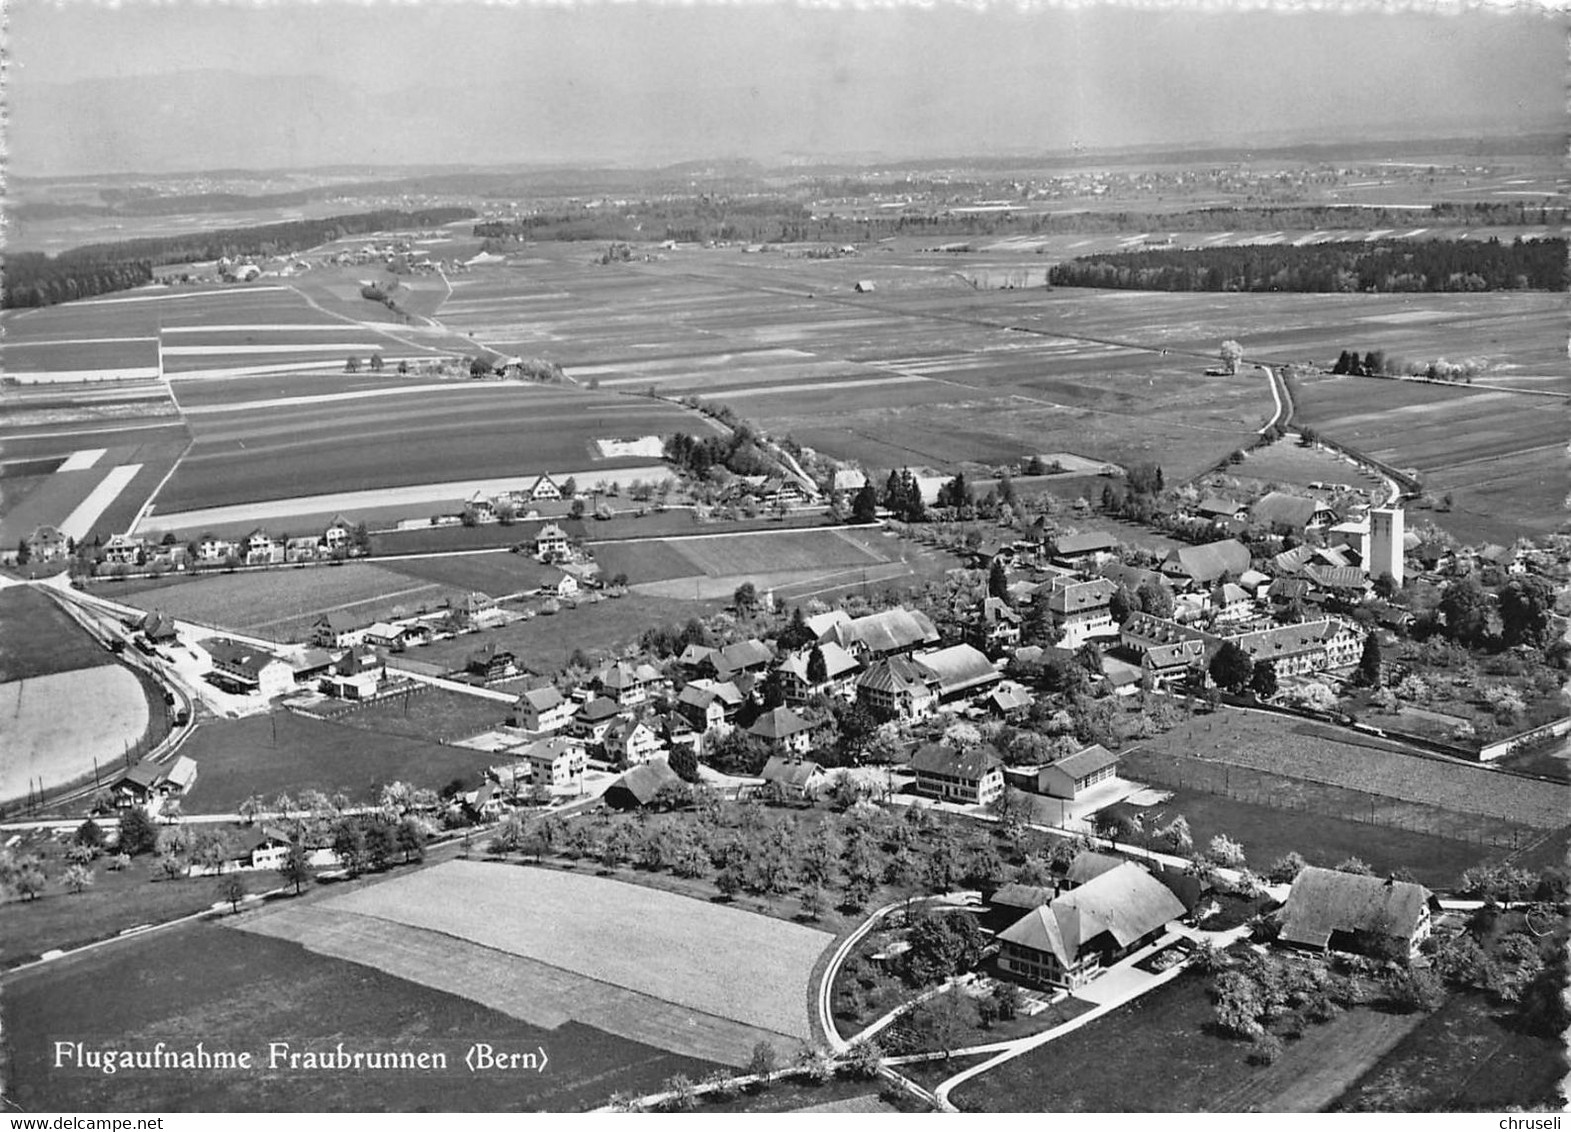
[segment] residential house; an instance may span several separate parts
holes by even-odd
[[[1002,680],[1002,675],[994,663],[970,644],[959,644],[949,647],[915,655],[913,659],[936,678],[936,693],[941,704],[971,698]]]
[[[1082,886],[1102,875],[1122,867],[1128,860],[1124,857],[1087,850],[1083,850],[1075,855],[1065,871],[1063,882],[1065,890],[1071,890]]]
[[[563,498],[561,488],[547,475],[541,474],[527,492],[530,502],[553,501],[559,501]]]
[[[1216,622],[1236,622],[1249,620],[1255,613],[1254,601],[1250,593],[1243,586],[1229,582],[1216,587],[1210,594],[1210,611]]]
[[[1037,786],[1038,792],[1056,798],[1074,800],[1099,783],[1110,780],[1116,776],[1119,756],[1098,744],[1093,745],[1039,769]]]
[[[289,537],[284,544],[284,562],[289,563],[312,562],[322,556],[323,548],[318,539],[309,536]]]
[[[317,648],[307,648],[289,661],[297,687],[306,687],[314,685],[328,672],[333,660],[332,655],[325,650]]]
[[[674,710],[651,713],[648,720],[662,746],[673,752],[681,748],[687,749],[696,760],[700,754],[703,736],[681,712]]]
[[[866,663],[872,658],[908,653],[923,646],[937,643],[941,639],[938,630],[925,614],[902,607],[896,607],[836,624],[831,630],[837,642]]]
[[[365,629],[363,635],[364,643],[379,648],[401,651],[405,644],[405,628],[388,622],[376,622]]]
[[[1099,577],[1084,581],[1055,578],[1046,596],[1049,608],[1063,628],[1064,635],[1059,644],[1064,648],[1077,649],[1093,638],[1116,635],[1118,630],[1111,613],[1110,602],[1118,587],[1109,579]],[[1044,595],[1039,592],[1035,600],[1043,600]]]
[[[561,737],[553,737],[536,741],[518,752],[519,760],[527,762],[531,768],[533,781],[557,787],[565,787],[580,779],[587,766],[587,755],[582,747]]]
[[[786,701],[791,704],[802,704],[818,694],[852,700],[855,695],[855,678],[861,667],[857,659],[836,642],[830,641],[823,644],[808,647],[786,656],[778,667]],[[823,679],[815,681],[810,678],[814,653],[821,655],[824,665]]]
[[[481,523],[488,523],[496,520],[496,509],[493,500],[482,492],[477,490],[465,502],[465,513],[473,515],[475,521]]]
[[[686,645],[675,661],[676,665],[686,674],[693,675],[704,669],[710,657],[714,656],[718,650],[711,647],[691,643]]]
[[[508,650],[500,648],[493,642],[488,642],[485,646],[469,654],[465,663],[465,673],[486,682],[499,680],[517,675],[519,671],[515,654]]]
[[[329,666],[326,675],[322,676],[321,689],[325,694],[348,700],[365,700],[375,695],[386,675],[385,662],[375,649],[368,649],[357,646],[339,655]]]
[[[1001,932],[1021,919],[1026,913],[1050,903],[1059,893],[1055,887],[1010,883],[985,896],[986,909],[981,918],[981,923],[984,928],[995,933]]]
[[[799,715],[789,707],[780,706],[760,715],[747,729],[748,733],[767,742],[773,749],[805,755],[811,748],[815,725]]]
[[[813,634],[816,642],[821,643],[831,640],[840,641],[837,632],[840,626],[849,625],[853,620],[850,615],[843,610],[838,608],[819,614],[809,615],[803,621]]]
[[[997,936],[1001,946],[998,962],[1000,969],[1029,984],[1074,991],[1098,975],[1105,968],[1159,937],[1168,923],[1185,915],[1183,903],[1162,883],[1137,864],[1125,863],[1029,912]]]
[[[130,566],[140,565],[144,561],[146,544],[142,539],[132,537],[122,533],[116,533],[102,547],[103,560],[111,565]]]
[[[1099,531],[1089,531],[1058,538],[1054,544],[1054,552],[1051,559],[1055,564],[1072,569],[1094,568],[1114,557],[1118,549],[1118,542],[1111,534]]]
[[[865,472],[856,468],[839,468],[834,471],[831,486],[832,490],[837,492],[852,493],[859,492],[868,482]]]
[[[1202,500],[1195,509],[1195,515],[1202,520],[1219,523],[1241,522],[1247,520],[1249,512],[1247,507],[1229,498],[1218,496],[1208,496]]]
[[[685,686],[677,698],[676,708],[701,735],[711,734],[722,735],[730,730],[730,720],[736,709],[729,706],[719,690],[721,686],[712,681],[696,681]],[[741,695],[736,693],[736,706],[740,706]],[[722,686],[735,690],[734,685],[727,684]]]
[[[582,705],[572,717],[567,727],[567,733],[583,745],[597,748],[601,746],[608,730],[620,715],[621,709],[614,701],[607,698],[597,697]]]
[[[262,528],[257,528],[248,534],[244,541],[243,561],[248,565],[271,565],[281,563],[283,559],[284,549],[282,544]]]
[[[914,721],[924,719],[933,713],[938,704],[937,679],[932,672],[908,656],[895,655],[875,661],[857,680],[857,701],[881,718]]]
[[[703,669],[720,681],[729,681],[744,673],[763,673],[774,659],[774,652],[769,646],[755,638],[733,643],[718,650],[704,662]]]
[[[647,662],[634,663],[621,660],[607,665],[595,675],[593,682],[603,696],[613,701],[621,708],[644,703],[665,683],[665,679],[659,671]]]
[[[246,867],[256,870],[276,870],[282,865],[294,844],[294,840],[285,830],[273,825],[263,825],[260,829],[252,831],[241,838],[234,860]]]
[[[1310,866],[1299,871],[1292,884],[1287,902],[1279,914],[1282,927],[1276,939],[1283,945],[1314,950],[1330,950],[1406,958],[1416,954],[1418,946],[1431,932],[1432,893],[1422,885]]]
[[[580,705],[564,697],[554,685],[548,685],[522,692],[515,705],[515,717],[519,726],[531,732],[555,732],[568,726]]]
[[[548,523],[537,532],[535,539],[535,555],[540,561],[549,563],[564,561],[570,557],[571,553],[569,537],[561,527],[554,523]]]
[[[541,585],[537,591],[540,595],[562,599],[571,598],[578,594],[580,587],[577,579],[573,574],[563,573],[560,576]]]
[[[314,621],[312,629],[312,643],[323,648],[348,648],[361,644],[365,635],[365,627],[357,620],[344,612],[329,612],[318,616]]]
[[[260,694],[267,699],[294,691],[295,677],[292,665],[276,656],[254,646],[226,638],[212,638],[202,645],[214,663],[207,679],[236,694]]]
[[[1269,576],[1255,569],[1250,569],[1243,572],[1239,578],[1238,583],[1252,600],[1259,601],[1265,599],[1272,580]]]
[[[188,792],[196,780],[197,766],[194,760],[180,755],[173,764],[163,765],[143,759],[127,769],[111,788],[117,807],[143,806],[154,807],[166,798],[177,798]]]
[[[464,796],[464,807],[473,817],[483,820],[494,820],[502,815],[506,807],[507,793],[499,783],[488,778],[483,780],[475,790],[467,792]]]
[[[685,789],[684,781],[670,767],[667,759],[657,758],[644,764],[636,766],[626,772],[608,787],[603,796],[604,803],[613,809],[626,810],[640,809],[655,803],[664,791],[676,791]]]
[[[1266,592],[1266,598],[1274,613],[1279,613],[1295,602],[1302,604],[1310,596],[1310,583],[1306,579],[1293,577],[1278,577],[1271,582]]]
[[[1226,539],[1197,546],[1180,546],[1170,552],[1162,567],[1163,572],[1176,581],[1200,588],[1210,587],[1219,581],[1225,574],[1237,577],[1250,568],[1251,558],[1248,548],[1236,540]]]
[[[1021,638],[1021,617],[1005,600],[989,595],[983,601],[976,615],[967,626],[967,635],[971,643],[990,656],[996,656],[1011,651],[1018,645]]]
[[[644,718],[629,718],[622,716],[613,721],[606,731],[601,741],[606,760],[622,767],[635,766],[648,762],[665,751],[655,728]]]
[[[177,627],[174,618],[160,610],[147,612],[136,624],[137,629],[148,641],[156,645],[174,643],[177,639]]]
[[[162,779],[157,786],[158,792],[165,797],[176,798],[189,793],[196,780],[198,769],[196,761],[188,756],[180,755],[170,764],[166,764]]]
[[[1310,584],[1312,594],[1317,593],[1355,604],[1373,592],[1373,581],[1360,567],[1349,565],[1321,565],[1311,563],[1303,567],[1302,578]]]
[[[1306,531],[1323,529],[1339,521],[1336,513],[1325,501],[1318,498],[1298,496],[1274,490],[1256,501],[1249,510],[1249,517],[1254,523],[1269,530],[1287,530],[1300,535]]]
[[[35,562],[44,563],[62,560],[68,556],[70,542],[67,536],[53,526],[43,525],[34,529],[27,539],[27,545],[30,558]]]
[[[777,756],[770,757],[764,766],[761,776],[766,786],[775,783],[788,798],[810,798],[828,779],[823,766],[813,761]]]
[[[240,546],[232,540],[219,538],[210,534],[205,534],[198,543],[198,559],[205,562],[223,562],[232,557],[239,557]]]
[[[353,546],[355,527],[349,520],[341,515],[335,515],[326,527],[321,541],[329,552],[346,551]]]
[[[1007,721],[1015,721],[1024,716],[1030,709],[1034,701],[1034,695],[1023,686],[1017,683],[1006,681],[993,688],[984,701],[986,708],[992,715]]]
[[[945,801],[971,805],[986,805],[998,797],[1004,790],[1003,764],[994,749],[984,743],[962,751],[939,743],[930,743],[918,748],[909,765],[916,776],[915,789],[920,793]]]

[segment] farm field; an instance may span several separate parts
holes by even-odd
[[[0,682],[4,682],[112,664],[111,656],[47,595],[30,586],[0,586]]]
[[[706,1016],[729,1021],[787,1039],[809,1037],[808,980],[816,959],[833,937],[816,930],[648,888],[573,873],[466,861],[452,861],[327,901],[326,909],[442,934],[558,968]],[[640,948],[626,948],[622,929],[632,920],[640,924]],[[732,1056],[745,1062],[753,1043],[737,1042]],[[715,968],[710,958],[717,950],[729,956],[724,969]]]
[[[159,514],[289,498],[330,490],[343,493],[548,473],[558,477],[575,474],[586,485],[600,472],[649,465],[646,457],[601,459],[595,438],[670,433],[681,430],[705,433],[710,427],[681,406],[638,398],[619,398],[566,387],[510,383],[486,383],[424,392],[394,391],[372,398],[318,399],[207,411],[190,419],[195,446],[155,502]]]
[[[1504,1111],[1513,1108],[1557,1110],[1564,1103],[1563,1084],[1567,1066],[1564,1044],[1513,1025],[1509,1015],[1480,992],[1453,995],[1441,1009],[1423,1020],[1336,1100],[1333,1112],[1438,1112]]]
[[[486,551],[466,554],[446,554],[426,557],[383,560],[381,567],[417,580],[421,580],[466,591],[478,591],[494,599],[508,595],[532,590],[561,577],[561,569],[543,564],[526,553],[513,554],[506,551]],[[514,531],[513,542],[523,542],[530,538]]]
[[[1318,1111],[1422,1019],[1420,1015],[1390,1015],[1367,1008],[1352,1009],[1327,1023],[1307,1027],[1301,1039],[1288,1043],[1276,1064],[1265,1069],[1248,1064],[1249,1043],[1218,1036],[1213,1029],[1214,1014],[1205,975],[1192,970],[1084,1027],[969,1081],[950,1095],[953,1102],[987,1111],[1092,1112],[1113,1110],[1163,1112],[1238,1111]]]
[[[499,701],[428,686],[422,686],[408,694],[357,707],[329,717],[341,725],[377,733],[446,743],[464,739],[494,727],[503,721],[508,713],[508,705]]]
[[[8,1028],[12,1037],[11,1096],[24,1110],[112,1110],[128,1107],[159,1111],[572,1111],[598,1106],[615,1090],[651,1091],[675,1072],[700,1078],[712,1064],[677,1056],[572,1022],[550,1031],[470,1000],[388,975],[369,965],[318,955],[294,943],[202,922],[13,976],[6,988]],[[54,1035],[94,1039],[107,1010],[116,1020],[117,1043],[164,1041],[177,1048],[251,1050],[264,1067],[270,1040],[288,1041],[295,1050],[327,1047],[344,1040],[346,1048],[444,1052],[450,1067],[444,1072],[337,1073],[268,1071],[221,1073],[64,1074],[50,1071],[46,1060]],[[469,1044],[483,1040],[500,1049],[547,1050],[551,1060],[543,1074],[471,1074],[462,1064]],[[241,920],[266,918],[265,910],[241,915]]]
[[[140,680],[127,668],[115,663],[0,683],[0,739],[4,740],[5,756],[0,762],[0,799],[20,798],[36,785],[46,790],[93,773],[95,765],[111,766],[142,739],[152,719],[148,697]]]
[[[1355,744],[1328,727],[1306,721],[1294,723],[1253,713],[1226,711],[1187,724],[1142,744],[1146,750],[1177,757],[1248,768],[1450,811],[1545,830],[1566,826],[1571,812],[1571,787],[1513,777],[1485,768],[1400,753],[1397,749],[1359,736]]]
[[[1437,890],[1452,890],[1464,870],[1511,852],[1509,832],[1502,847],[1461,839],[1462,829],[1450,828],[1450,836],[1435,836],[1393,824],[1400,819],[1416,826],[1430,814],[1411,814],[1383,799],[1377,800],[1374,822],[1347,817],[1353,813],[1368,817],[1370,796],[1315,786],[1306,782],[1236,769],[1237,795],[1172,785],[1172,780],[1192,781],[1194,768],[1169,759],[1164,770],[1151,774],[1154,757],[1137,755],[1126,758],[1126,774],[1138,780],[1160,783],[1172,798],[1142,811],[1162,826],[1177,814],[1187,818],[1196,845],[1208,845],[1213,837],[1222,833],[1242,844],[1251,868],[1261,872],[1289,852],[1297,852],[1311,864],[1333,867],[1352,856],[1361,859],[1381,876],[1404,869],[1420,883]],[[1479,836],[1501,836],[1499,828],[1476,831]]]
[[[193,813],[232,813],[246,798],[257,794],[273,800],[282,790],[294,794],[312,788],[329,795],[340,792],[357,802],[374,802],[384,784],[397,780],[437,790],[459,777],[472,788],[493,759],[481,752],[304,717],[286,710],[235,720],[202,721],[180,752],[198,762],[199,776],[186,800],[185,809]]]
[[[79,540],[109,536],[129,529],[142,506],[185,449],[184,431],[177,423],[174,428],[135,433],[101,432],[80,437],[64,435],[41,451],[60,463],[51,473],[7,479],[0,501],[0,540],[10,547],[42,525],[50,525]],[[79,452],[98,453],[89,466],[73,465],[68,458]],[[11,441],[5,444],[7,456],[14,451]],[[28,445],[32,453],[40,453],[40,445]]]
[[[464,597],[460,590],[361,562],[334,566],[222,572],[183,578],[100,583],[95,589],[105,596],[147,610],[159,610],[179,619],[281,641],[306,640],[315,617],[329,611],[344,612],[369,624],[375,620],[442,609],[447,601]]]
[[[0,934],[0,969],[30,961],[50,949],[78,946],[117,935],[127,929],[207,910],[217,901],[216,882],[212,877],[193,877],[170,881],[162,876],[152,855],[142,855],[120,872],[104,869],[102,857],[93,867],[94,883],[80,894],[70,893],[58,879],[66,867],[63,844],[49,841],[41,848],[35,843],[24,847],[44,858],[49,883],[44,893],[29,902],[14,897],[0,904],[6,921],[6,931]],[[275,871],[239,871],[249,893],[275,889],[281,884]],[[112,823],[100,821],[101,826],[112,829]]]
[[[1247,453],[1244,462],[1228,469],[1226,477],[1255,483],[1264,488],[1271,484],[1310,490],[1311,483],[1347,484],[1381,502],[1385,501],[1387,490],[1383,480],[1367,473],[1338,453],[1320,447],[1306,448],[1293,441],[1282,441]]]
[[[1398,467],[1415,467],[1431,496],[1453,495],[1452,512],[1434,512],[1434,521],[1463,540],[1511,542],[1519,535],[1545,534],[1564,520],[1564,442],[1571,425],[1571,403],[1556,399],[1468,387],[1328,376],[1294,381],[1298,419],[1331,438],[1346,442]]]
[[[471,652],[490,646],[513,652],[520,666],[537,673],[554,673],[567,665],[573,653],[580,650],[592,658],[601,658],[638,639],[648,627],[658,624],[683,625],[691,616],[705,616],[722,608],[727,601],[698,601],[652,597],[633,592],[617,598],[562,608],[559,612],[425,646],[419,652],[419,660],[449,669],[460,667]]]

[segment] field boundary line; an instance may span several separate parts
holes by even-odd
[[[369,598],[359,599],[319,609],[305,611],[298,615],[293,615],[252,623],[242,626],[246,631],[254,632],[284,624],[306,617],[315,618],[328,613],[342,611],[361,605],[365,605],[411,595],[433,589],[444,588],[441,583],[429,582],[407,589],[399,590]]]

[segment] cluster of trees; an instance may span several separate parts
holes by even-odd
[[[733,426],[729,435],[698,437],[685,433],[675,433],[666,440],[664,448],[665,459],[680,469],[697,478],[706,478],[716,467],[737,475],[766,475],[777,470],[776,464],[760,447],[751,429],[740,423]]]
[[[1554,590],[1548,580],[1532,575],[1513,576],[1493,599],[1474,574],[1447,583],[1436,606],[1415,618],[1411,631],[1416,640],[1439,635],[1467,649],[1501,650],[1522,647],[1545,650],[1553,644],[1552,624],[1555,604]]]
[[[927,518],[926,509],[919,484],[914,474],[907,468],[890,471],[883,490],[882,505],[902,521],[911,523],[922,522]]]
[[[1388,239],[1371,242],[1257,246],[1100,253],[1053,266],[1047,276],[1051,285],[1168,291],[1327,292],[1408,292],[1529,290],[1564,291],[1568,286],[1567,243],[1562,237],[1503,244],[1493,238],[1487,241],[1438,240],[1418,243]]]
[[[153,266],[241,256],[267,256],[293,253],[346,236],[410,226],[433,227],[476,215],[472,209],[455,207],[412,211],[385,210],[315,219],[305,219],[251,227],[151,237],[82,246],[52,257],[28,252],[5,255],[4,308],[41,306],[132,287],[151,281]]]
[[[1358,352],[1343,349],[1331,371],[1334,375],[1371,376],[1403,376],[1422,377],[1433,380],[1469,383],[1487,369],[1487,361],[1479,358],[1469,358],[1454,362],[1441,358],[1427,361],[1393,357],[1389,359],[1383,350],[1368,350],[1361,359]]]

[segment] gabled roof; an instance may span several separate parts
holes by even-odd
[[[564,756],[571,756],[575,749],[562,737],[553,737],[536,741],[518,752],[519,756],[533,763],[549,764]]]
[[[684,668],[696,668],[706,660],[715,655],[717,650],[711,647],[694,644],[688,644],[677,658],[677,663]]]
[[[1302,578],[1287,578],[1279,577],[1272,581],[1267,592],[1268,597],[1277,600],[1286,601],[1305,598],[1311,589],[1309,582]]]
[[[773,651],[756,637],[722,647],[712,660],[717,670],[729,672],[768,664],[773,658]]]
[[[849,624],[853,620],[844,610],[836,609],[819,614],[807,616],[803,621],[819,642],[829,638],[838,626]]]
[[[1001,680],[1001,673],[985,654],[968,644],[959,644],[950,647],[920,654],[915,659],[922,666],[937,676],[941,694],[950,695]]]
[[[541,712],[552,710],[565,702],[563,697],[554,685],[547,685],[542,687],[528,690],[522,693],[519,698],[520,707],[525,702],[536,711]]]
[[[1082,851],[1075,856],[1066,872],[1066,880],[1075,885],[1083,885],[1097,877],[1120,867],[1128,862],[1122,857],[1090,851]]]
[[[991,770],[1002,765],[1002,761],[992,747],[982,744],[960,751],[940,743],[932,743],[921,746],[915,753],[910,764],[912,770],[919,773],[936,774],[960,778],[969,781],[978,782]]]
[[[1322,589],[1352,591],[1361,591],[1368,587],[1369,579],[1363,571],[1354,566],[1330,566],[1308,565],[1303,568],[1303,576],[1313,585]]]
[[[1273,557],[1273,565],[1278,574],[1291,575],[1297,574],[1312,557],[1314,548],[1308,545],[1304,544],[1290,550],[1286,550]]]
[[[1240,585],[1228,582],[1212,591],[1211,598],[1213,604],[1220,606],[1227,606],[1237,602],[1249,600],[1250,594]]]
[[[558,525],[554,523],[547,523],[536,533],[536,541],[566,540],[568,537],[565,531]]]
[[[807,673],[814,647],[822,651],[828,679],[835,680],[861,667],[860,662],[834,640],[805,648],[786,656],[779,666],[781,670],[791,673],[804,683],[811,683]]]
[[[1041,887],[1015,883],[1011,883],[998,888],[987,901],[989,905],[1025,909],[1031,909],[1047,905],[1056,896],[1056,890],[1050,887]]]
[[[626,772],[607,788],[607,801],[614,804],[619,798],[631,801],[641,806],[650,804],[665,787],[682,784],[682,779],[670,767],[667,759],[657,758]]]
[[[823,774],[823,767],[816,762],[773,756],[766,762],[761,775],[765,782],[778,782],[785,786],[797,789],[805,788],[815,777]]]
[[[1108,750],[1100,744],[1094,744],[1051,764],[1075,779],[1079,779],[1118,763],[1120,756]]]
[[[1005,713],[1029,708],[1035,700],[1029,690],[1020,685],[1006,683],[992,690],[987,698],[988,703]]]
[[[1198,514],[1205,516],[1231,518],[1244,508],[1236,501],[1220,496],[1208,496],[1200,502],[1196,509]]]
[[[281,663],[279,658],[256,647],[227,638],[220,638],[207,640],[203,646],[217,665],[242,671],[254,676],[258,675],[268,664]]]
[[[1333,932],[1371,931],[1403,938],[1410,938],[1432,894],[1421,885],[1309,866],[1301,870],[1293,882],[1283,914],[1283,925],[1279,938],[1286,942],[1315,947],[1326,947]]]
[[[789,707],[779,706],[761,715],[747,730],[749,734],[768,740],[780,740],[811,729],[813,725],[793,711]]]
[[[621,709],[617,703],[609,698],[597,697],[587,702],[577,713],[580,719],[591,723],[595,723],[611,719],[620,714]]]
[[[177,757],[174,763],[168,767],[164,780],[184,790],[189,788],[196,777],[198,768],[194,759],[183,755]]]
[[[1076,534],[1063,536],[1055,540],[1057,556],[1068,557],[1083,554],[1115,550],[1118,544],[1116,539],[1109,533],[1098,531],[1089,531]]]
[[[1202,584],[1214,582],[1225,573],[1237,575],[1249,568],[1251,559],[1247,547],[1232,538],[1196,546],[1184,546],[1176,548],[1169,554],[1167,561],[1185,575]]]
[[[875,662],[858,678],[857,687],[892,694],[909,691],[926,692],[930,685],[937,685],[939,681],[938,675],[907,656],[898,655],[885,658]]]
[[[1172,580],[1159,572],[1126,565],[1115,560],[1103,563],[1097,570],[1098,574],[1125,588],[1132,594],[1143,584],[1150,581],[1170,591],[1172,588]]]
[[[1068,614],[1107,606],[1119,587],[1108,578],[1098,577],[1087,581],[1054,582],[1051,594],[1048,599],[1048,608],[1055,612]]]
[[[120,779],[120,783],[134,786],[144,790],[149,790],[164,777],[164,768],[157,764],[143,759],[128,769]]]
[[[1075,964],[1083,947],[1105,932],[1120,949],[1186,913],[1183,905],[1169,889],[1137,865],[1127,862],[1054,899],[1049,905],[1032,910],[997,937],[1001,940],[1054,955],[1065,967]]]
[[[1292,495],[1274,490],[1255,502],[1249,511],[1252,521],[1265,526],[1281,523],[1297,529],[1302,529],[1310,524],[1317,513],[1329,511],[1328,505],[1322,499]]]
[[[932,622],[923,612],[896,607],[846,622],[836,627],[835,631],[840,643],[848,647],[858,645],[874,653],[897,652],[917,645],[936,643],[941,637]]]
[[[364,623],[339,610],[319,615],[312,623],[316,626],[324,626],[334,633],[344,633],[356,631]]]

